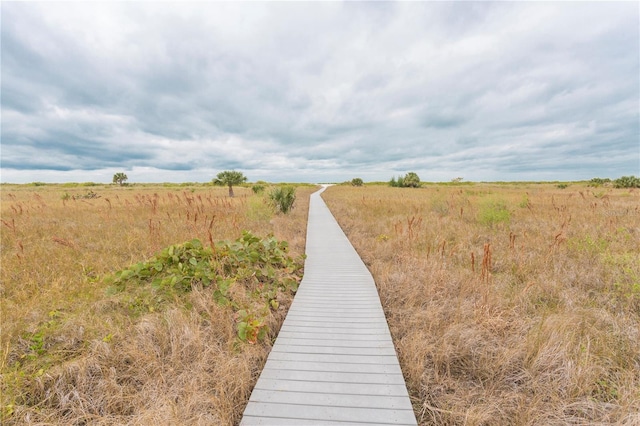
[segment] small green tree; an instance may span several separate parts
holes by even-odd
[[[128,180],[128,178],[126,174],[122,172],[120,172],[113,175],[113,183],[115,183],[121,186]]]
[[[404,176],[400,176],[396,179],[395,175],[388,184],[392,187],[401,187],[399,188],[408,187],[420,187],[420,179],[417,174],[413,172],[409,172]]]
[[[420,180],[419,176],[415,173],[413,172],[409,172],[404,176],[403,181],[403,187],[411,187],[415,188],[420,187]]]
[[[363,186],[364,183],[362,179],[360,178],[354,178],[353,180],[352,178],[351,184],[352,186],[356,186],[358,187]]]
[[[241,172],[235,171],[224,171],[219,173],[218,172],[216,179],[212,180],[214,184],[223,186],[224,185],[228,186],[229,194],[230,197],[234,197],[233,186],[238,185],[247,181],[247,177]]]

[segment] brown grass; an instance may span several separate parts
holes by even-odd
[[[359,188],[344,186],[330,187],[323,195],[332,211],[375,277],[419,423],[425,425],[547,425],[640,424],[640,254],[640,194],[637,190],[595,189],[577,184],[563,190],[547,185],[500,185],[479,184],[466,186],[439,185],[412,190],[374,186]]]
[[[295,256],[304,253],[308,200],[312,187],[298,187],[296,207],[289,216],[274,215],[262,197],[245,188],[236,188],[236,198],[229,199],[226,188],[142,186],[121,187],[97,186],[89,188],[52,185],[38,187],[3,185],[1,213],[1,322],[2,424],[237,424],[271,345],[291,299],[281,301],[281,307],[269,318],[270,336],[264,344],[252,345],[238,342],[232,310],[216,305],[209,290],[196,289],[184,298],[155,305],[133,294],[110,294],[101,277],[146,259],[164,247],[197,238],[205,242],[237,238],[246,229],[261,237],[271,233],[290,244],[290,253]],[[99,198],[83,198],[90,188]]]

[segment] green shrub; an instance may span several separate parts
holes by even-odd
[[[354,186],[358,187],[363,186],[364,183],[362,179],[360,178],[355,178],[351,180],[351,185]]]
[[[500,223],[509,223],[511,214],[504,202],[495,200],[493,201],[488,201],[482,205],[479,211],[478,220],[482,225],[493,226]]]
[[[415,188],[420,187],[420,180],[419,176],[415,173],[413,172],[409,172],[404,176],[403,181],[403,186],[406,187],[411,187]]]
[[[624,176],[615,180],[614,181],[614,187],[617,188],[640,188],[640,178],[638,178],[634,176]]]
[[[265,187],[264,185],[259,184],[255,184],[252,186],[252,190],[254,194],[260,194],[264,191]]]
[[[131,295],[130,309],[135,313],[142,313],[164,309],[166,303],[191,292],[194,287],[213,287],[212,296],[217,304],[230,307],[237,313],[237,333],[240,340],[253,343],[264,338],[268,330],[266,321],[270,311],[279,309],[278,294],[282,292],[295,293],[302,276],[303,257],[294,259],[289,255],[287,242],[277,240],[272,236],[260,238],[244,230],[241,237],[234,241],[221,241],[216,243],[214,248],[205,246],[197,239],[165,248],[147,261],[137,263],[127,268],[105,277],[105,283],[109,285],[107,290],[109,294],[125,293]],[[235,286],[245,286],[245,291],[235,292],[230,289]]]
[[[405,176],[401,176],[396,179],[395,175],[388,184],[392,187],[412,187],[416,188],[421,186],[419,176],[413,172],[408,172]]]
[[[295,188],[291,186],[283,186],[281,187],[277,187],[272,190],[269,195],[269,199],[276,210],[285,214],[286,214],[293,208],[296,196],[295,195]]]
[[[594,187],[598,187],[608,183],[611,182],[611,179],[607,178],[593,178],[589,181],[588,186]]]

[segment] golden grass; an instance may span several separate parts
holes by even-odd
[[[564,190],[548,185],[500,185],[478,184],[462,186],[441,185],[417,189],[335,186],[322,195],[375,278],[420,425],[491,425],[640,424],[640,253],[640,191],[634,190],[589,188],[575,184]]]
[[[278,239],[288,241],[292,256],[304,253],[309,195],[314,187],[298,187],[296,208],[287,216],[274,214],[262,197],[245,188],[236,188],[236,198],[229,199],[226,188],[142,186],[119,187],[98,185],[93,187],[3,185],[1,213],[1,316],[2,424],[237,424],[291,299],[281,301],[280,308],[268,319],[271,331],[266,343],[254,345],[238,342],[232,310],[216,305],[209,289],[194,289],[187,297],[157,304],[131,293],[111,294],[101,277],[148,258],[164,247],[197,238],[205,242],[238,238],[244,229],[262,237],[272,232]],[[100,198],[83,198],[90,190]]]

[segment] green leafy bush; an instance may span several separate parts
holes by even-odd
[[[240,238],[234,241],[223,241],[216,243],[214,247],[206,247],[197,239],[167,247],[147,261],[137,263],[106,278],[111,293],[130,291],[134,294],[137,287],[145,287],[146,292],[141,292],[142,296],[133,299],[130,309],[152,311],[162,307],[162,302],[188,293],[196,286],[213,289],[212,296],[218,304],[230,307],[238,314],[238,335],[241,340],[254,343],[266,334],[266,318],[271,310],[279,309],[278,292],[295,292],[302,277],[303,258],[293,259],[288,254],[288,244],[271,236],[260,238],[245,230]],[[232,292],[233,286],[244,286],[244,291]]]
[[[595,177],[597,178],[593,178],[589,181],[588,186],[594,187],[598,187],[606,184],[611,182],[611,179],[607,178],[599,178]]]
[[[362,179],[360,178],[355,178],[351,180],[351,185],[354,186],[358,187],[363,186],[364,183]]]
[[[280,187],[276,187],[270,192],[269,197],[270,201],[277,211],[286,214],[293,208],[296,196],[295,195],[295,188],[292,186],[284,186]]]
[[[406,187],[411,187],[415,188],[420,187],[420,180],[419,176],[415,173],[413,172],[409,172],[404,176],[403,181],[403,186]]]
[[[252,190],[254,194],[260,194],[264,191],[265,187],[265,186],[260,184],[256,184],[252,186]]]
[[[622,177],[614,180],[614,187],[617,188],[640,188],[640,178],[638,178],[634,176],[624,176]]]
[[[401,176],[396,179],[395,175],[388,184],[392,187],[412,187],[416,188],[421,186],[419,176],[413,172],[408,172],[405,176]]]

